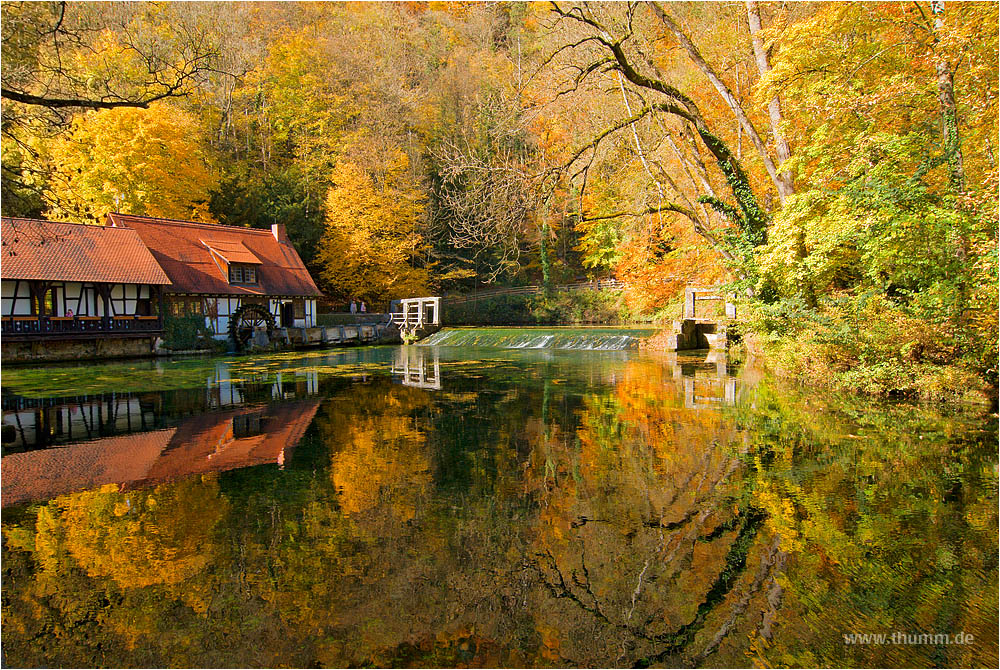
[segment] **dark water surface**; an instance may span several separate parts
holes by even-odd
[[[671,356],[628,350],[581,351],[577,338],[571,349],[478,347],[375,347],[274,356],[3,369],[3,664],[7,666],[225,667],[464,666],[783,666],[996,667],[998,618],[997,417],[984,408],[879,403],[791,389],[707,355]]]

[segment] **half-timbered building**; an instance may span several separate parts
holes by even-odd
[[[166,292],[166,310],[172,315],[196,315],[204,317],[206,330],[219,340],[235,336],[245,339],[257,326],[306,328],[316,326],[316,299],[321,295],[300,257],[286,235],[283,225],[277,224],[266,230],[111,213],[107,218],[107,227],[135,231],[172,282]]]
[[[0,286],[2,290],[2,336],[6,345],[27,341],[57,341],[105,339],[144,339],[147,343],[134,350],[123,348],[121,354],[148,352],[148,345],[163,329],[161,302],[170,280],[134,230],[80,224],[4,217],[1,222]]]

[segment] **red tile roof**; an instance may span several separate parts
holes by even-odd
[[[251,252],[239,241],[219,240],[202,240],[202,243],[228,263],[261,264],[261,260]]]
[[[3,243],[0,259],[0,275],[5,279],[151,284],[158,285],[171,284],[168,277],[135,231],[74,223],[57,222],[3,217],[0,221],[0,237]]]
[[[112,213],[108,215],[108,225],[133,229],[150,250],[173,284],[169,292],[222,295],[317,296],[321,295],[298,254],[290,243],[278,241],[270,231]],[[258,260],[259,286],[230,285],[226,265],[211,253],[206,243],[225,247],[242,259],[250,258],[241,254],[249,254]],[[229,258],[224,249],[218,248],[222,255]],[[251,261],[232,259],[236,262],[255,262]],[[238,252],[240,246],[247,251]]]
[[[39,450],[4,455],[0,463],[2,478],[2,506],[30,501],[44,501],[59,495],[92,489],[110,483],[121,485],[143,479],[177,432],[176,428],[105,438],[89,442]]]

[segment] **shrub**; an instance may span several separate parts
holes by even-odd
[[[762,343],[765,363],[779,375],[855,393],[874,395],[900,395],[936,399],[970,399],[985,393],[986,387],[981,376],[962,359],[954,334],[947,325],[934,323],[908,314],[883,296],[846,296],[827,301],[815,309],[808,309],[803,303],[787,300],[770,305],[755,305],[745,326],[759,337],[754,340]]]
[[[164,317],[164,345],[168,348],[174,350],[182,350],[200,348],[204,346],[206,337],[202,334],[206,330],[204,317],[197,315],[178,316],[168,315]]]
[[[527,304],[529,296],[521,295],[505,296],[501,295],[458,304],[450,303],[446,298],[443,302],[443,323],[450,325],[530,325],[534,324],[534,318]]]

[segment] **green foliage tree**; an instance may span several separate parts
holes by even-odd
[[[788,102],[786,109],[798,122],[789,126],[801,151],[790,163],[799,180],[812,186],[793,197],[776,216],[768,246],[759,254],[763,274],[762,295],[797,300],[811,307],[837,310],[830,300],[837,298],[858,309],[874,295],[887,298],[891,307],[875,325],[889,341],[899,341],[892,323],[903,324],[912,316],[938,329],[939,343],[987,378],[995,380],[997,295],[995,169],[983,127],[996,126],[997,110],[985,101],[995,95],[996,85],[983,82],[984,72],[995,72],[996,37],[979,27],[996,20],[996,7],[984,5],[955,5],[946,24],[923,4],[908,6],[824,6],[811,17],[784,29],[788,45],[774,59],[775,68],[758,84],[761,97],[780,91]],[[919,358],[924,346],[915,340],[899,356]],[[954,63],[964,57],[968,62],[968,83],[956,74]],[[951,95],[942,97],[942,78]]]

